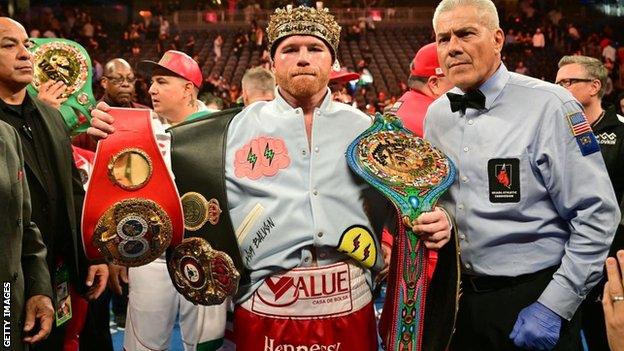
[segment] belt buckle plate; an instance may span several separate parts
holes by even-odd
[[[167,256],[167,265],[169,274],[176,289],[188,300],[195,304],[206,305],[219,305],[229,296],[233,296],[237,293],[240,275],[230,257],[224,252],[213,249],[205,239],[198,237],[185,238],[182,243],[172,250],[171,254]]]

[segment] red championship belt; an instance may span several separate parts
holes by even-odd
[[[116,119],[112,126],[117,131],[99,142],[96,153],[94,168],[85,200],[82,218],[83,243],[87,258],[96,259],[103,257],[109,262],[126,266],[138,266],[146,264],[161,256],[170,244],[175,247],[183,240],[184,226],[181,202],[175,185],[154,138],[151,121],[150,110],[144,109],[112,108],[109,113]]]

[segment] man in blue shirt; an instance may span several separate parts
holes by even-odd
[[[438,6],[433,18],[440,63],[445,75],[457,86],[431,105],[425,123],[425,137],[451,157],[459,169],[457,182],[443,200],[443,205],[455,216],[461,250],[463,294],[461,298],[455,334],[451,350],[579,349],[580,325],[576,311],[588,292],[599,280],[605,258],[620,216],[613,190],[598,145],[579,103],[563,88],[528,77],[509,72],[501,61],[504,33],[500,28],[496,8],[490,0],[443,0]],[[586,184],[591,179],[591,188]]]

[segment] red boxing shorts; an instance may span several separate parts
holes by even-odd
[[[248,300],[234,308],[234,342],[238,350],[251,351],[378,351],[377,334],[371,291],[366,281],[363,269],[351,263],[342,262],[331,265],[320,267],[296,268],[282,275],[278,275],[267,278],[264,282]]]

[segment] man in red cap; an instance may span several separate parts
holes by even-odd
[[[169,49],[162,57],[158,63],[151,61],[140,61],[137,66],[138,70],[147,76],[151,76],[152,82],[148,92],[152,100],[154,111],[170,125],[174,125],[194,117],[191,115],[207,110],[205,106],[197,97],[202,81],[202,74],[197,62],[185,53]]]
[[[445,93],[453,87],[452,83],[445,77],[438,62],[436,47],[436,43],[431,43],[422,47],[416,54],[410,66],[410,75],[408,79],[408,86],[411,88],[393,105],[392,109],[402,120],[406,128],[410,130],[417,136],[422,137],[425,116],[429,106],[436,98]]]
[[[349,91],[347,84],[353,81],[357,81],[360,77],[359,73],[354,72],[350,72],[346,67],[339,68],[336,64],[332,69],[329,74],[329,84],[332,94],[332,98],[334,101],[341,102],[347,104],[353,104],[353,98]]]
[[[215,350],[221,346],[225,325],[226,303],[215,306],[207,306],[195,305],[184,298],[174,287],[168,273],[164,254],[159,258],[146,265],[131,268],[126,272],[127,268],[119,266],[111,271],[110,284],[118,288],[120,280],[127,276],[129,283],[129,296],[124,343],[125,351],[146,350],[163,350],[169,348],[173,328],[178,315],[184,350]],[[202,73],[196,61],[183,52],[168,50],[158,62],[144,61],[138,62],[137,69],[152,81],[149,91],[154,109],[153,128],[157,142],[163,152],[168,152],[170,140],[166,129],[173,125],[196,118],[211,112],[197,97],[202,81]],[[99,104],[97,108],[108,109],[108,105]],[[171,159],[166,155],[165,160]]]

